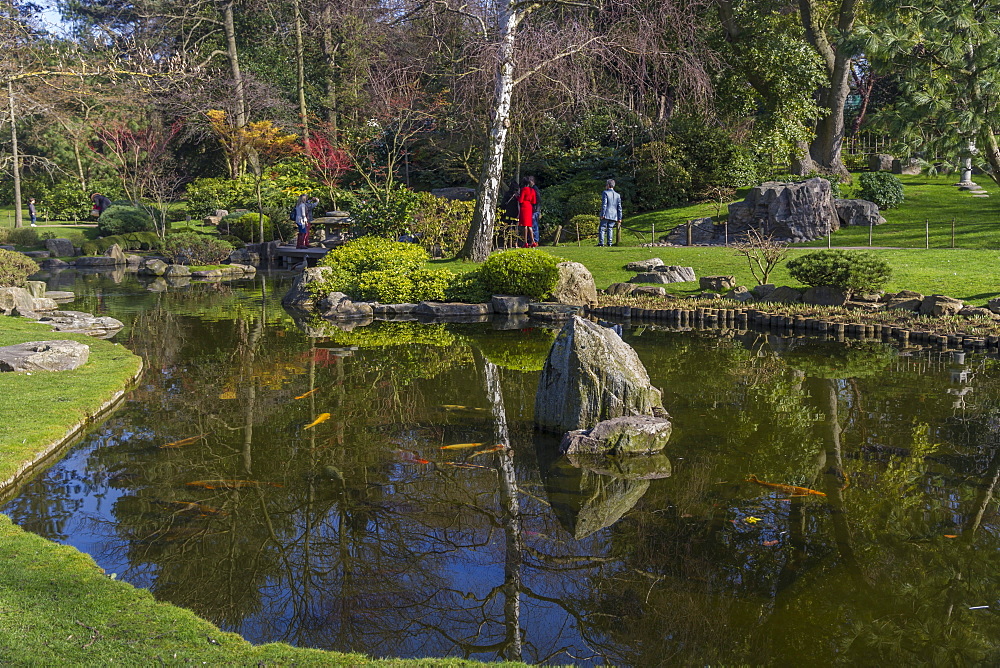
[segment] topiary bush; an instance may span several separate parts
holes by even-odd
[[[214,265],[218,264],[227,259],[234,249],[233,245],[215,237],[189,232],[168,235],[164,242],[164,253],[176,264]]]
[[[401,185],[387,192],[360,194],[350,208],[354,222],[368,234],[394,240],[405,234],[412,234],[413,218],[419,205],[419,195]]]
[[[20,253],[0,249],[0,287],[22,287],[29,276],[38,270],[38,265],[30,258]]]
[[[598,232],[600,219],[595,215],[584,215],[580,214],[573,217],[569,220],[564,230],[563,237],[564,240],[572,239],[578,231],[580,238],[588,238],[597,236]]]
[[[904,200],[903,183],[894,175],[887,172],[867,172],[860,175],[859,183],[860,188],[857,194],[858,198],[874,202],[880,209],[897,208]]]
[[[319,266],[324,266],[332,269],[313,289],[315,295],[319,297],[335,292],[343,292],[353,299],[386,303],[407,303],[419,301],[439,301],[445,299],[445,292],[454,275],[445,269],[432,270],[424,268],[429,256],[419,245],[392,241],[372,236],[357,239],[331,251],[319,262]]]
[[[881,290],[891,277],[891,269],[885,260],[869,252],[836,250],[826,250],[803,255],[788,262],[787,267],[791,276],[807,286],[832,286],[856,293],[872,293]]]
[[[470,303],[475,304],[491,301],[492,294],[481,281],[478,269],[455,276],[445,290],[445,299],[450,302]]]
[[[478,270],[478,277],[484,288],[492,294],[522,295],[537,299],[542,299],[550,294],[555,287],[558,279],[558,264],[561,260],[540,249],[512,249],[491,254]]]
[[[150,231],[154,230],[153,220],[146,211],[136,207],[119,204],[115,204],[104,211],[98,219],[98,229],[101,236],[117,235],[125,233]]]

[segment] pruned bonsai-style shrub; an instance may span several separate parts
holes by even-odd
[[[886,172],[867,172],[860,175],[858,197],[874,203],[881,209],[885,209],[898,207],[904,200],[903,185],[896,175]]]
[[[825,250],[804,255],[787,262],[787,268],[793,278],[808,286],[831,286],[855,293],[870,293],[880,291],[891,277],[891,270],[886,260],[868,252],[836,250]]]
[[[164,245],[164,253],[176,264],[212,265],[218,264],[227,259],[234,249],[232,244],[214,237],[192,233],[179,233],[167,236]]]
[[[22,287],[29,276],[38,270],[38,265],[30,258],[20,253],[0,249],[0,287]]]
[[[136,207],[116,204],[103,211],[98,221],[98,229],[101,236],[119,235],[124,233],[150,231],[154,230],[153,220],[146,211]]]
[[[491,254],[478,270],[478,277],[485,289],[492,294],[521,295],[536,299],[541,299],[551,294],[558,281],[558,267],[559,259],[544,251],[536,249],[513,249]]]

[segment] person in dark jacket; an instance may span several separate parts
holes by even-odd
[[[602,192],[601,203],[598,246],[613,246],[614,229],[620,225],[622,218],[622,206],[620,194],[614,190],[615,184],[614,179],[607,179],[606,184],[606,189]]]
[[[96,215],[98,217],[113,204],[110,199],[102,194],[94,192],[90,197],[93,204],[92,215]]]
[[[28,203],[28,209],[30,220],[30,227],[36,227],[36,223],[37,215],[36,211],[35,198],[29,198]]]

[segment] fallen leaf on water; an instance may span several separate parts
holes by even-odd
[[[481,442],[477,443],[465,443],[453,444],[439,447],[444,450],[449,450],[466,449],[471,448],[480,447],[484,445],[484,443]]]
[[[177,448],[192,444],[203,438],[206,434],[200,434],[202,435],[195,436],[164,444],[159,446],[161,449],[166,448]]]
[[[305,398],[318,391],[319,387],[309,391],[301,395],[294,397],[295,400],[299,400]]]
[[[756,517],[750,516],[747,517],[743,519],[750,524],[754,524],[761,521],[761,519]]]
[[[312,422],[302,428],[305,429],[310,429],[326,421],[331,417],[330,413],[322,413]]]

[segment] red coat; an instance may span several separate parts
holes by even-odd
[[[537,202],[537,195],[534,189],[529,186],[521,188],[518,198],[519,206],[519,225],[528,227],[532,226],[532,218],[534,209]]]

